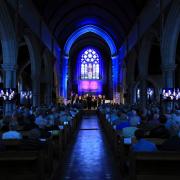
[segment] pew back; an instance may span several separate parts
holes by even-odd
[[[43,180],[44,178],[44,164],[43,153],[40,151],[6,151],[4,152],[0,152],[0,170],[1,180],[11,179],[16,180],[16,179],[20,180],[27,179],[25,180],[32,179],[37,180],[35,179]]]
[[[180,165],[180,152],[154,152],[150,153],[146,152],[134,152],[130,154],[130,168],[129,166],[130,174],[130,179],[133,180],[142,180],[146,179],[147,180],[151,179],[156,180],[179,180],[180,178],[180,169],[179,171]]]

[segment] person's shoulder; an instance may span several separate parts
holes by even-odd
[[[146,144],[153,147],[156,147],[156,144],[148,140],[144,139],[143,140],[144,144]]]

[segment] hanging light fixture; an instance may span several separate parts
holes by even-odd
[[[10,101],[15,100],[16,92],[16,91],[10,88],[6,88],[8,89],[0,89],[0,98],[4,99],[2,100],[5,101]]]

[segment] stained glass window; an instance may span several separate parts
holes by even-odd
[[[89,48],[90,49],[86,49],[81,56],[81,79],[98,79],[100,78],[99,73],[100,72],[99,69],[100,68],[99,57],[98,53],[93,49]]]

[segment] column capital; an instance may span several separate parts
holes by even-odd
[[[64,53],[62,55],[63,59],[69,60],[67,59],[69,59],[69,55]]]
[[[115,60],[119,58],[119,55],[115,54],[116,55],[112,55],[111,58],[113,60]]]

